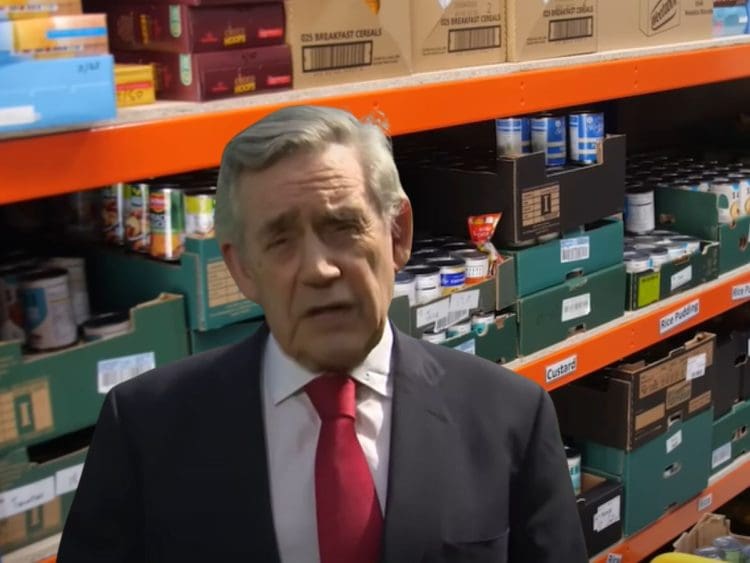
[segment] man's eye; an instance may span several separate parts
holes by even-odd
[[[341,223],[337,225],[335,231],[343,233],[356,233],[360,231],[360,227],[358,223],[354,222],[349,222],[345,223]]]
[[[280,237],[278,238],[273,239],[267,244],[266,248],[268,249],[272,249],[280,247],[284,245],[290,240],[286,237]]]

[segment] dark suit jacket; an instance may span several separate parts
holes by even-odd
[[[259,372],[267,333],[263,329],[245,341],[165,366],[116,387],[106,398],[61,543],[58,563],[222,562],[227,561],[277,563],[279,559],[271,510]],[[587,560],[575,501],[553,406],[547,394],[537,385],[498,366],[466,354],[419,341],[395,331],[391,376],[394,380],[391,449],[383,551],[384,563],[447,562],[579,563]]]

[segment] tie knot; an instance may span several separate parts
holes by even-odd
[[[356,407],[355,394],[356,389],[354,380],[347,375],[333,374],[324,374],[319,376],[305,386],[306,391],[318,414],[322,420],[344,417],[355,418]]]

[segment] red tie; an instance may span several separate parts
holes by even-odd
[[[321,427],[317,445],[315,467],[316,509],[320,559],[322,563],[377,563],[380,555],[383,521],[381,510],[371,472],[355,432],[355,382],[347,375],[330,375],[326,374],[318,377],[306,386],[306,391],[321,419]]]

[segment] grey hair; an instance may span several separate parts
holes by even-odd
[[[371,121],[360,122],[352,114],[339,109],[315,106],[294,106],[284,108],[267,116],[241,132],[230,141],[223,153],[218,181],[215,216],[216,235],[220,243],[230,242],[243,248],[244,224],[238,197],[240,176],[248,172],[258,172],[269,168],[279,161],[304,151],[322,150],[333,143],[354,147],[358,151],[367,186],[380,213],[389,220],[394,219],[406,198],[393,157],[390,140],[379,125]]]

